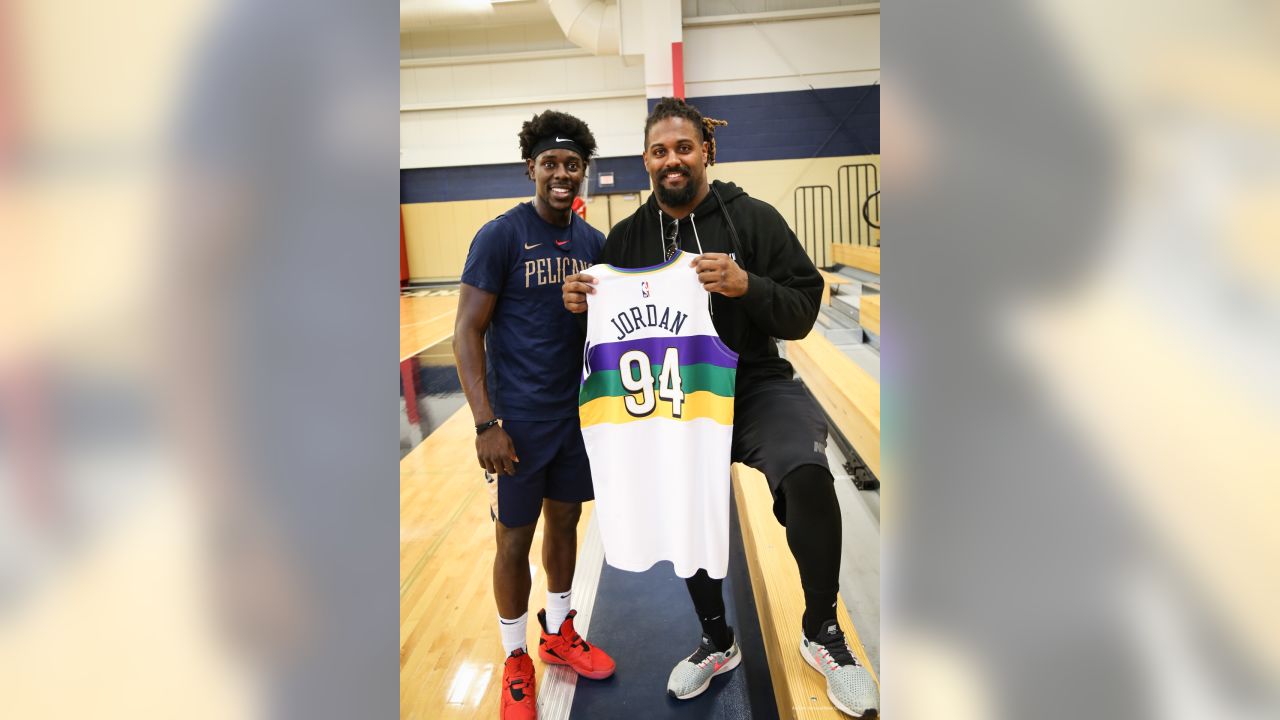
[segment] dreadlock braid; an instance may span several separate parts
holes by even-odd
[[[715,165],[716,147],[716,143],[714,137],[714,130],[716,126],[727,126],[728,122],[724,120],[707,117],[702,118],[702,125],[704,138],[709,142],[709,150],[708,165]]]
[[[728,126],[728,121],[703,116],[697,108],[687,103],[683,99],[667,97],[661,99],[655,106],[646,120],[645,131],[646,140],[651,127],[661,120],[674,117],[684,118],[700,129],[704,140],[709,145],[708,154],[708,165],[715,165],[716,145],[714,134],[716,126]]]

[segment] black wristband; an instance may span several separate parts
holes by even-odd
[[[475,425],[476,433],[478,436],[492,427],[499,424],[500,418],[496,417],[485,423]]]

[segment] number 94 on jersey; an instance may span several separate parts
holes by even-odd
[[[620,381],[624,388],[631,394],[624,397],[624,404],[628,413],[635,417],[644,417],[653,413],[659,401],[669,402],[671,407],[671,417],[681,418],[684,398],[680,373],[679,353],[677,347],[667,347],[660,366],[654,365],[647,352],[632,349],[622,354],[619,361]]]

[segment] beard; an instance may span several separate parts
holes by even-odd
[[[686,182],[683,188],[669,188],[663,185],[661,181],[655,182],[655,191],[660,201],[665,205],[672,207],[681,207],[691,202],[697,194],[697,188],[692,180],[691,173],[685,172]]]

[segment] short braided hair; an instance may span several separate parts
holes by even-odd
[[[714,135],[716,126],[728,126],[728,121],[703,116],[697,108],[680,98],[664,97],[655,106],[647,118],[645,128],[645,137],[647,143],[648,134],[653,125],[661,120],[674,117],[684,118],[699,128],[703,138],[709,144],[708,157],[708,165],[715,165],[716,147]]]

